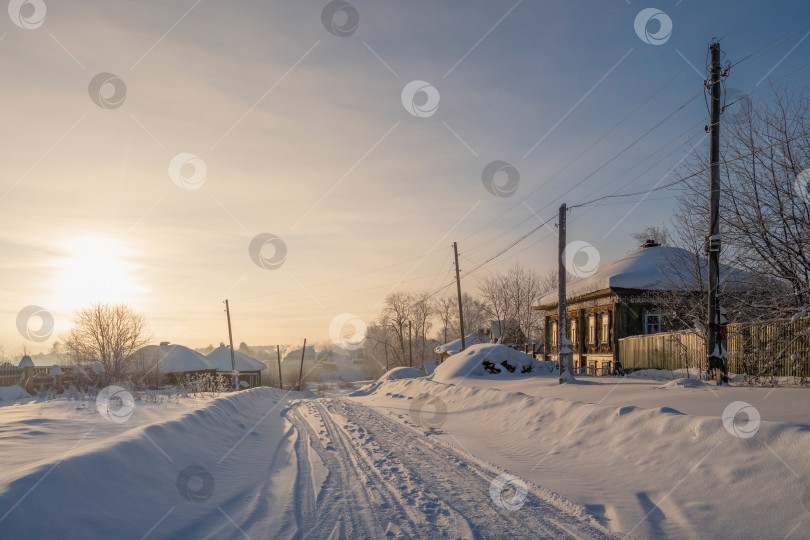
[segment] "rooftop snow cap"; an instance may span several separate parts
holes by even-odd
[[[228,346],[222,345],[205,356],[216,365],[218,371],[229,371],[232,369],[231,364],[231,350]],[[266,369],[267,365],[253,358],[238,351],[234,351],[234,363],[236,371],[260,371]]]
[[[610,289],[628,289],[642,291],[698,291],[699,285],[691,271],[695,261],[695,255],[684,249],[667,246],[651,246],[626,255],[603,265],[591,276],[568,281],[566,292],[568,301],[587,294]],[[721,273],[722,281],[726,287],[741,286],[750,275],[737,268],[721,264]],[[558,301],[558,293],[556,288],[540,297],[535,303],[535,307],[556,305]],[[706,258],[701,257],[699,261],[704,275],[708,262]]]
[[[660,246],[660,244],[651,239],[647,239],[643,245],[641,246],[643,249]]]
[[[153,345],[144,346],[135,353],[137,363],[139,359],[149,367],[156,363],[160,373],[177,373],[203,371],[216,369],[214,363],[201,354],[181,345],[168,345],[168,342],[163,342],[160,347]]]

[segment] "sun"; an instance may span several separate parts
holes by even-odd
[[[119,240],[97,236],[84,236],[68,243],[65,248],[65,256],[57,260],[55,286],[61,307],[72,310],[83,307],[95,302],[110,303],[132,303],[146,290],[138,285],[136,277],[137,266],[132,262],[134,253],[126,244]]]

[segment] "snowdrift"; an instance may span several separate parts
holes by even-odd
[[[620,405],[601,403],[625,391],[621,380],[612,380],[588,403],[583,385],[547,385],[535,378],[537,395],[477,385],[487,381],[457,378],[467,368],[477,369],[480,363],[469,360],[453,364],[452,357],[429,378],[385,382],[372,394],[357,400],[378,410],[403,411],[427,396],[442,412],[435,424],[442,432],[431,436],[585,506],[612,531],[635,538],[741,537],[760,538],[807,537],[806,515],[810,508],[810,456],[810,424],[804,420],[799,423],[746,417],[748,404],[738,400],[741,396],[762,409],[775,398],[807,406],[806,389],[779,389],[785,396],[771,395],[767,402],[761,401],[768,389],[716,388],[693,379],[673,380],[664,385],[669,391],[646,386],[658,399],[649,400],[647,406],[637,406],[630,400]],[[653,404],[672,394],[683,394],[685,399],[703,402],[699,414],[686,414],[672,407]],[[419,429],[412,416],[393,414],[389,417]],[[732,423],[726,422],[726,415],[741,411]],[[475,360],[483,354],[471,351],[467,354]],[[452,373],[456,378],[441,377],[441,371]],[[736,494],[733,504],[727,504],[729,494]],[[435,382],[452,379],[453,385]],[[500,380],[503,385],[521,382]]]
[[[60,538],[115,538],[220,537],[233,534],[233,527],[217,508],[227,512],[236,504],[235,498],[251,491],[256,494],[256,511],[246,518],[250,522],[266,521],[268,527],[284,528],[281,520],[290,521],[289,503],[295,476],[294,464],[290,466],[289,426],[281,416],[287,403],[286,393],[276,389],[258,388],[224,396],[175,420],[134,429],[92,445],[82,444],[89,433],[75,433],[76,445],[69,453],[54,453],[53,461],[7,484],[0,495],[0,515],[5,514],[2,525],[3,538],[47,538],[56,535]],[[276,484],[272,493],[263,486],[268,483]]]
[[[407,379],[426,376],[425,372],[416,368],[408,367],[397,367],[387,372],[380,377],[379,381]]]
[[[449,357],[435,369],[432,375],[432,381],[450,383],[468,377],[491,377],[498,378],[550,372],[547,366],[548,362],[539,362],[529,355],[499,344],[477,344],[471,346],[459,353]]]
[[[20,399],[24,399],[33,397],[24,389],[18,385],[13,385],[5,387],[0,387],[0,401],[7,402],[13,402]]]

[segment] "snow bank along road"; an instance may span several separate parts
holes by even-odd
[[[432,436],[386,417],[351,398],[322,398],[265,388],[223,396],[172,420],[132,427],[102,440],[93,436],[108,421],[100,417],[78,427],[74,421],[61,435],[56,425],[41,438],[57,449],[50,462],[23,468],[0,483],[0,538],[295,538],[299,539],[380,538],[607,538],[611,535],[581,507],[537,486],[493,481],[504,478],[499,471],[438,441]],[[56,423],[41,417],[41,407],[34,403],[15,406],[17,419],[29,412],[42,426]]]

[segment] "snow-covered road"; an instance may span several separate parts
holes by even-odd
[[[326,399],[298,401],[286,413],[298,433],[295,449],[298,460],[298,473],[295,486],[296,518],[299,531],[295,538],[379,538],[385,536],[415,538],[605,538],[611,536],[580,508],[535,486],[529,486],[524,499],[512,485],[492,498],[492,483],[501,473],[432,439],[424,433],[387,419],[369,408],[346,399]],[[516,509],[507,508],[512,500]],[[506,499],[498,505],[499,496]],[[323,479],[324,468],[329,474]]]

